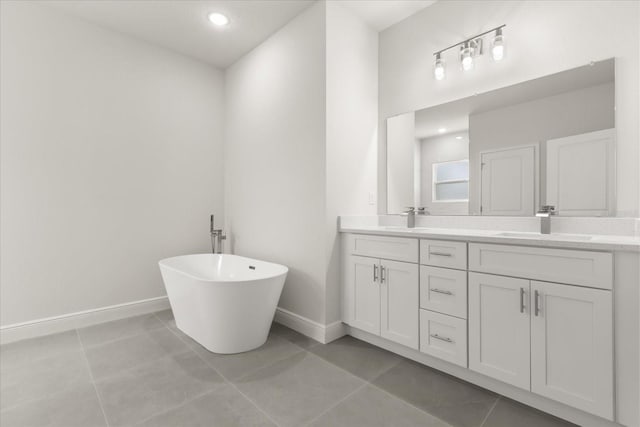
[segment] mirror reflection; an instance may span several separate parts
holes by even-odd
[[[537,79],[387,119],[387,171],[388,213],[401,213],[410,206],[423,207],[431,215],[486,215],[531,216],[544,205],[554,206],[558,215],[573,216],[614,216],[615,138],[614,60],[610,59]]]

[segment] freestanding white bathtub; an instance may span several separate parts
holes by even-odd
[[[177,327],[211,352],[226,354],[244,352],[260,347],[266,341],[288,270],[285,266],[227,254],[197,254],[169,258],[159,261],[159,265]]]

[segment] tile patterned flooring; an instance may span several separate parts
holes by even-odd
[[[565,427],[571,424],[350,337],[345,337],[327,345],[320,344],[281,325],[274,324],[267,343],[255,351],[234,355],[219,355],[208,352],[177,329],[170,310],[0,346],[0,426],[5,427],[60,427],[137,426],[194,427],[198,426],[363,427],[389,426],[394,427]]]

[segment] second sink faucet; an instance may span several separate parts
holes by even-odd
[[[415,207],[407,207],[408,210],[404,212],[407,216],[407,228],[415,228],[415,218],[416,214],[421,215],[427,215],[430,213],[423,207],[419,207],[418,206],[417,211]]]
[[[558,214],[556,213],[555,206],[549,205],[544,205],[537,211],[536,216],[540,218],[540,227],[541,225],[540,234],[551,234],[551,216]]]

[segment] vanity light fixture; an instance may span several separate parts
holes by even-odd
[[[215,12],[208,14],[208,20],[213,24],[217,26],[224,26],[228,25],[229,21],[229,18],[225,15],[221,13]]]
[[[435,58],[434,69],[434,78],[437,80],[443,80],[445,76],[445,62],[442,56],[444,52],[454,48],[459,48],[459,58],[461,65],[463,71],[469,71],[475,69],[476,58],[484,53],[483,48],[484,41],[483,37],[491,33],[495,32],[491,46],[491,53],[494,61],[499,61],[503,59],[505,55],[505,43],[503,33],[503,29],[507,25],[501,25],[457,43],[434,53]]]

